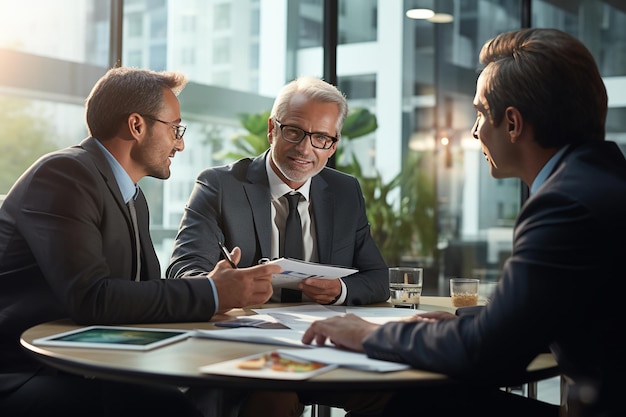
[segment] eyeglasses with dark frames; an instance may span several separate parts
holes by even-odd
[[[167,125],[173,128],[174,129],[175,137],[176,140],[182,140],[187,127],[186,125],[178,125],[171,122],[164,121],[150,115],[142,115],[142,116],[150,119]]]
[[[322,149],[330,149],[334,143],[338,142],[338,138],[317,132],[308,132],[296,126],[286,125],[275,119],[275,121],[280,129],[282,137],[285,141],[296,144],[301,142],[306,136],[309,136],[311,145],[315,148]]]

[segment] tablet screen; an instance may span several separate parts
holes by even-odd
[[[102,348],[140,350],[148,350],[189,337],[192,331],[183,330],[148,328],[120,327],[117,326],[91,326],[32,340],[34,344],[53,346]]]

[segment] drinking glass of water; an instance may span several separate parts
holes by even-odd
[[[390,294],[391,292],[390,302],[396,307],[409,307],[414,309],[418,308],[422,291],[423,281],[423,268],[411,267],[393,267],[389,269]]]

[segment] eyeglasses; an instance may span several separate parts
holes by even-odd
[[[176,140],[182,140],[187,127],[184,125],[177,125],[171,122],[167,122],[154,117],[149,115],[143,115],[143,117],[145,117],[155,121],[160,122],[169,126],[173,128],[174,129],[175,137]]]
[[[277,120],[275,120],[281,131],[282,138],[286,141],[292,143],[299,143],[303,140],[305,136],[309,136],[311,145],[315,148],[322,149],[330,149],[334,143],[338,141],[339,138],[315,132],[308,132],[296,126],[284,125]]]

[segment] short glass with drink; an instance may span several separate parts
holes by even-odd
[[[455,307],[463,307],[474,306],[478,304],[478,299],[479,279],[459,278],[452,278],[450,281],[450,293],[452,305]]]
[[[390,302],[395,306],[417,309],[422,291],[423,279],[423,268],[411,267],[393,267],[389,269],[390,294],[391,292]]]

